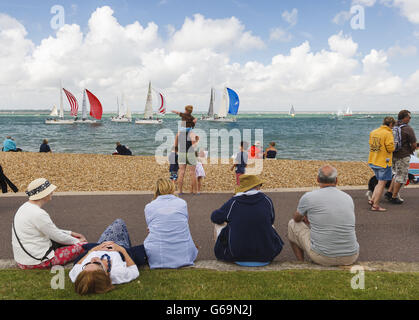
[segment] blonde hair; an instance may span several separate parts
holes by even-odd
[[[165,178],[159,178],[156,182],[155,188],[154,191],[154,199],[161,195],[174,194],[175,190],[175,186],[173,181],[171,179]]]
[[[79,295],[83,295],[95,293],[105,293],[110,291],[114,288],[111,282],[110,276],[103,270],[96,270],[92,271],[84,270],[78,276],[75,282],[75,292],[79,294]]]
[[[185,110],[190,113],[194,112],[193,111],[193,106],[191,105],[187,105],[186,107],[185,105]]]

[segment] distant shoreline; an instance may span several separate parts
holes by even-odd
[[[17,114],[41,114],[49,117],[50,110],[43,109],[37,110],[24,110],[8,109],[6,110],[0,110],[0,114],[6,114],[10,115]],[[268,114],[275,115],[275,114],[282,115],[288,115],[288,111],[241,111],[238,115],[240,118],[240,115],[264,114]],[[374,115],[397,114],[399,111],[393,112],[395,111],[353,111],[353,115]],[[327,115],[336,114],[336,111],[298,111],[296,114],[297,118],[299,114],[305,115],[309,114],[318,115]],[[104,111],[103,115],[115,115],[115,111]],[[194,114],[202,115],[207,113],[207,111],[195,111]],[[142,110],[137,111],[133,109],[133,113],[134,117],[137,114],[141,115]],[[419,111],[410,111],[414,114],[419,113]],[[167,114],[166,116],[170,115],[170,117],[176,117],[176,115]]]

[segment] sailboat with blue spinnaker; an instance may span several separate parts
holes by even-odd
[[[208,115],[201,118],[201,120],[207,121],[220,122],[235,122],[237,121],[235,117],[228,117],[227,114],[233,115],[234,116],[238,114],[240,102],[238,94],[233,90],[229,88],[225,87],[223,94],[223,100],[219,107],[217,114],[213,114],[213,107],[214,99],[213,88],[211,92],[211,97],[209,110]]]

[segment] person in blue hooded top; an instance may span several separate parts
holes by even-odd
[[[232,262],[255,262],[270,263],[281,251],[284,243],[274,228],[275,213],[272,200],[260,190],[264,181],[257,176],[253,175],[240,175],[240,185],[236,187],[235,195],[220,208],[214,211],[211,216],[211,221],[215,224],[216,240],[214,252],[217,259]]]

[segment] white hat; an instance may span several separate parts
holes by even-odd
[[[38,178],[30,183],[28,186],[26,193],[29,197],[29,200],[38,200],[42,199],[52,193],[57,187],[49,182],[47,179],[43,178]]]
[[[255,144],[256,146],[260,146],[261,144],[261,142],[260,141],[256,141]]]

